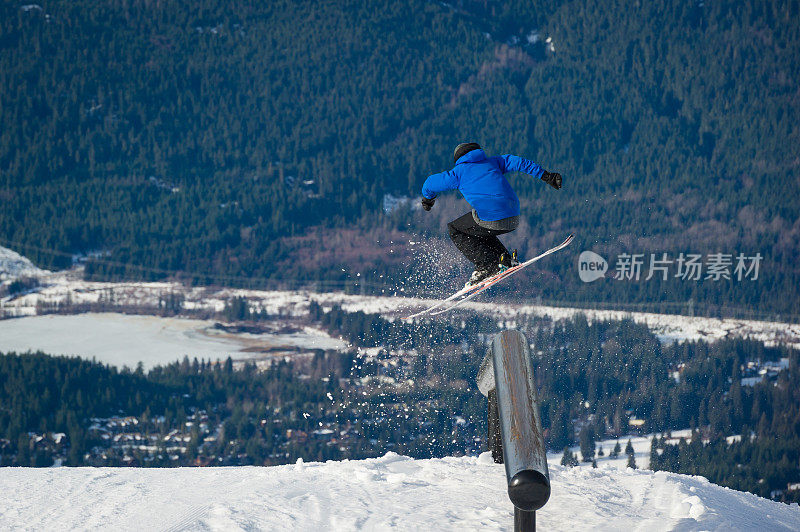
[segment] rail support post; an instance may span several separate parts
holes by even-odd
[[[545,447],[542,432],[529,344],[524,334],[515,330],[507,330],[496,335],[492,343],[491,352],[482,363],[477,380],[480,391],[489,398],[489,447],[496,462],[504,463],[506,472],[509,498],[515,507],[515,530],[524,531],[535,530],[535,511],[544,506],[550,495],[550,486]]]

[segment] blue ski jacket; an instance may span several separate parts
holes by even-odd
[[[480,220],[493,221],[520,215],[519,199],[504,176],[507,172],[518,171],[526,173],[536,178],[540,178],[544,171],[538,164],[515,155],[506,155],[487,157],[483,149],[477,149],[468,152],[457,160],[454,169],[431,175],[427,178],[422,189],[422,195],[431,200],[442,192],[458,189],[476,212]]]

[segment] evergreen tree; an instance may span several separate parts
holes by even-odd
[[[629,439],[625,448],[625,454],[629,456],[631,456],[634,454],[634,450],[631,439]]]
[[[589,462],[593,460],[595,455],[594,429],[588,424],[582,427],[579,436],[580,450],[583,462]]]
[[[614,458],[618,457],[621,451],[621,447],[619,441],[616,441],[616,442],[609,456],[612,458]]]
[[[574,467],[580,464],[577,458],[568,447],[565,447],[562,456],[561,462],[561,466]]]

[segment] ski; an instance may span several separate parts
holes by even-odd
[[[520,264],[493,276],[478,285],[478,289],[466,294],[451,305],[446,308],[434,312],[430,312],[430,316],[435,316],[449,311],[472,299],[485,290],[496,284],[500,281],[514,274],[535,262],[553,253],[562,249],[571,243],[575,234],[570,234],[561,244],[549,249],[541,254]]]
[[[456,299],[460,297],[468,294],[472,291],[476,290],[481,287],[486,283],[490,281],[493,277],[489,277],[474,285],[466,286],[445,299],[439,301],[432,306],[411,315],[401,318],[404,320],[409,320],[427,314]]]

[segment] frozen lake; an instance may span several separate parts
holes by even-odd
[[[325,332],[307,327],[290,333],[268,334],[235,334],[214,328],[215,321],[106,313],[89,313],[76,315],[49,315],[0,320],[0,352],[20,352],[40,350],[50,355],[75,355],[114,365],[134,367],[141,361],[146,369],[181,359],[185,356],[215,360],[231,357],[235,360],[254,359],[312,349],[342,349],[346,347],[345,342],[328,336]]]

